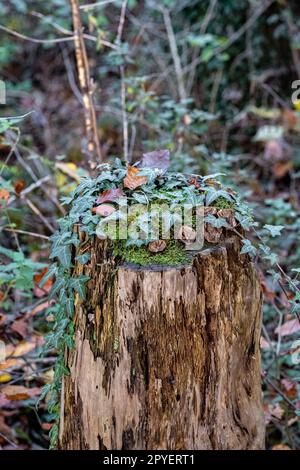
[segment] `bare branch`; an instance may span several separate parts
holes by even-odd
[[[83,97],[85,121],[87,140],[88,141],[86,154],[90,168],[93,169],[102,161],[98,132],[97,127],[96,116],[92,93],[90,70],[86,49],[83,36],[83,29],[81,21],[78,3],[78,0],[70,0],[71,7],[72,11],[74,34],[75,53],[76,57],[78,74],[80,86]]]
[[[169,12],[166,8],[162,7],[161,9],[163,16],[166,29],[171,52],[175,70],[177,80],[178,84],[178,90],[179,96],[181,101],[185,100],[187,96],[184,81],[184,76],[179,55],[175,36]]]
[[[120,66],[121,84],[121,98],[122,110],[123,132],[123,141],[124,157],[125,161],[128,161],[128,119],[126,109],[126,97],[125,74],[125,68],[123,64]],[[122,4],[120,17],[117,34],[116,42],[120,47],[124,27],[126,10],[127,6],[128,0],[123,0]]]

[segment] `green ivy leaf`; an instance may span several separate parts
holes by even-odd
[[[78,277],[70,279],[69,283],[69,287],[74,289],[79,295],[82,301],[83,300],[85,299],[85,283],[91,278],[88,276],[83,275],[83,276]]]
[[[248,254],[251,256],[256,256],[257,252],[257,250],[255,246],[253,246],[249,239],[244,239],[242,240],[243,246],[241,250],[241,254]]]
[[[57,257],[64,268],[69,268],[72,266],[71,261],[71,250],[69,245],[58,245],[53,249],[51,253],[50,258],[54,258]]]
[[[282,230],[285,228],[284,226],[280,225],[270,225],[266,224],[265,226],[264,224],[264,228],[269,231],[272,237],[275,237],[280,235]]]

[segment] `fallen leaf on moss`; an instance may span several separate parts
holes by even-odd
[[[101,204],[105,202],[113,202],[117,200],[119,198],[124,196],[124,194],[121,188],[118,188],[114,189],[109,189],[104,191],[98,198],[96,202],[96,203]]]
[[[116,209],[114,206],[107,204],[103,204],[99,206],[93,208],[93,212],[104,217],[106,217],[110,215],[117,210]]]
[[[209,206],[205,207],[204,208],[204,215],[215,215],[217,212],[217,208]]]
[[[164,251],[166,247],[166,242],[163,240],[157,240],[150,242],[148,246],[148,250],[151,252],[155,253]]]
[[[213,227],[211,224],[205,224],[205,228],[204,235],[205,240],[209,243],[215,244],[218,243],[221,237],[222,231],[220,228]]]
[[[218,217],[224,218],[227,219],[231,218],[233,216],[234,212],[232,209],[220,209],[216,212],[218,213]]]
[[[124,187],[133,190],[142,185],[147,183],[147,176],[138,176],[138,173],[141,171],[137,168],[132,166],[128,166],[126,178],[125,176],[124,181]]]
[[[192,228],[186,225],[184,225],[179,229],[178,234],[178,239],[182,241],[186,244],[190,244],[194,242],[196,238],[196,231]]]

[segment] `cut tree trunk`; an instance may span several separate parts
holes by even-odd
[[[76,266],[76,274],[83,272],[91,276],[86,302],[76,299],[75,326],[75,349],[66,353],[66,362],[71,374],[63,379],[59,445],[63,449],[163,449],[167,450],[198,449],[264,449],[264,423],[261,392],[259,339],[261,323],[261,293],[256,272],[247,255],[241,255],[239,238],[233,238],[216,247],[212,247],[195,254],[191,265],[178,268],[161,266],[140,268],[126,265],[116,266],[106,243],[98,240],[93,241],[91,262],[88,267]]]

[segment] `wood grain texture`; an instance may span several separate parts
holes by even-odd
[[[75,349],[65,355],[71,374],[64,379],[60,431],[60,449],[165,449],[169,450],[196,449],[264,449],[264,423],[261,396],[259,340],[261,321],[261,293],[255,270],[247,255],[239,255],[239,240],[231,239],[221,246],[202,251],[194,256],[192,265],[179,268],[138,269],[132,266],[115,266],[106,245],[97,240],[92,248],[91,265],[83,270],[93,278],[89,281],[87,302],[82,303],[77,297],[75,320],[76,330]],[[79,272],[84,268],[78,265],[75,269]]]

